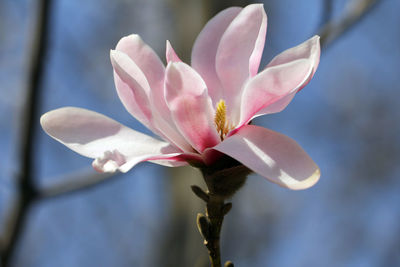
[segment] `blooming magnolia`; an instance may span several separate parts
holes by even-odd
[[[92,166],[99,172],[128,171],[139,162],[148,161],[167,166],[181,166],[190,163],[212,165],[224,154],[238,161],[253,171],[273,182],[291,189],[305,189],[316,183],[320,175],[319,168],[295,141],[288,137],[268,129],[248,124],[256,116],[279,112],[285,108],[296,93],[310,81],[318,66],[320,54],[319,36],[315,36],[301,44],[285,51],[275,57],[262,71],[258,72],[266,35],[267,19],[262,4],[253,4],[244,8],[232,7],[222,11],[209,21],[199,35],[193,47],[191,66],[182,62],[167,40],[166,55],[167,63],[166,67],[152,49],[136,34],[122,38],[110,54],[118,96],[129,113],[162,139],[157,139],[131,129],[101,114],[81,108],[65,107],[45,113],[41,119],[42,128],[52,137],[81,155],[94,159]]]

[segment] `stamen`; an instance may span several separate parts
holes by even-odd
[[[214,121],[216,126],[217,131],[220,135],[221,140],[223,140],[226,135],[230,130],[232,128],[230,124],[227,119],[226,114],[226,106],[224,100],[221,100],[217,103],[216,108],[215,117]]]

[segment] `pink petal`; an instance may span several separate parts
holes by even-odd
[[[320,171],[318,167],[302,148],[292,139],[284,135],[258,126],[250,125],[246,125],[239,130],[236,134],[228,138],[213,148],[237,160],[255,172],[280,186],[295,190],[305,189],[314,185],[319,179],[320,175]]]
[[[141,70],[144,74],[149,84],[150,88],[157,91],[162,91],[164,74],[165,70],[164,65],[160,59],[157,55],[147,44],[143,42],[139,35],[134,34],[122,38],[118,43],[115,50],[120,51],[128,55],[136,64]]]
[[[155,108],[153,102],[149,103],[148,95],[151,94],[149,86],[146,79],[141,71],[137,66],[126,54],[115,50],[111,52],[111,59],[115,72],[115,79],[117,91],[122,101],[129,112],[152,131],[166,140],[180,148],[184,151],[192,151],[191,147],[173,126],[172,119],[167,123],[159,111]]]
[[[276,113],[282,111],[290,102],[296,93],[306,86],[313,76],[318,66],[320,57],[320,49],[319,36],[315,36],[297,46],[289,49],[276,56],[267,66],[266,69],[282,65],[283,66],[288,63],[299,60],[306,60],[310,66],[303,66],[306,68],[310,67],[311,71],[310,74],[304,78],[303,82],[301,83],[288,94],[275,102],[266,106],[257,112],[252,118],[259,116],[267,114]]]
[[[240,97],[243,86],[245,82],[248,78],[253,76],[257,73],[261,58],[265,40],[267,24],[267,18],[262,4],[254,4],[246,7],[239,13],[226,30],[222,37],[217,51],[216,60],[216,70],[223,87],[223,98],[226,100],[228,113],[235,120],[239,112],[238,108],[240,104]]]
[[[216,72],[216,56],[219,43],[222,36],[233,19],[238,15],[242,8],[236,7],[231,7],[220,12],[208,22],[198,36],[193,46],[191,58],[191,64],[196,71],[201,75],[207,85],[209,94],[213,101],[214,106],[222,97],[221,91],[222,87]]]
[[[116,50],[121,52],[114,54],[122,54],[122,52],[129,56],[144,76],[146,82],[141,82],[141,86],[148,96],[148,103],[144,97],[143,97],[141,102],[136,101],[136,104],[142,106],[147,106],[149,101],[152,115],[151,125],[150,129],[183,150],[189,152],[193,150],[173,125],[171,114],[166,104],[164,96],[164,79],[165,69],[163,64],[159,58],[151,48],[143,42],[143,40],[137,35],[131,35],[121,39],[117,45]],[[135,87],[121,85],[120,77],[116,77],[117,91],[119,87],[119,91],[125,90],[123,91],[135,90]],[[123,102],[135,102],[129,98],[129,94],[125,97]],[[130,104],[132,111],[134,106],[130,103]],[[135,69],[137,75],[140,72]],[[133,116],[137,117],[137,113]],[[133,65],[131,62],[129,66]],[[141,80],[144,81],[143,76]],[[147,124],[141,120],[145,125]]]
[[[152,113],[148,97],[150,88],[146,78],[138,66],[125,54],[115,50],[110,50],[110,56],[114,71],[114,78],[117,92],[126,109],[143,124],[153,131],[155,130],[152,126]]]
[[[207,93],[207,89],[205,83],[201,78],[191,67],[184,63],[179,62],[177,63],[169,63],[166,70],[166,81],[165,86],[166,92],[165,94],[167,102],[177,127],[185,138],[198,152],[202,152],[205,148],[215,146],[220,140],[214,124],[214,111],[211,100]]]
[[[299,45],[284,51],[275,57],[266,67],[267,68],[287,63],[296,60],[301,59],[305,59],[309,60],[312,65],[312,70],[311,74],[309,78],[298,90],[298,91],[302,89],[312,78],[318,67],[320,59],[320,36],[316,35]]]
[[[202,162],[202,158],[199,154],[191,153],[178,153],[180,152],[172,153],[168,153],[168,149],[165,151],[161,151],[165,154],[158,154],[138,156],[132,158],[124,164],[118,168],[122,172],[126,172],[128,171],[137,164],[144,161],[148,161],[154,163],[168,167],[175,167],[184,166],[188,164],[187,159],[189,159],[194,162]],[[92,165],[96,168],[95,163],[96,165],[96,159]],[[100,169],[101,172],[104,172],[104,169]]]
[[[178,56],[172,47],[172,46],[168,40],[166,42],[166,57],[167,63],[171,62],[182,62],[182,61]]]
[[[154,120],[154,124],[162,134],[162,136],[172,144],[181,149],[182,151],[187,152],[194,152],[193,148],[192,147],[181,134],[177,128],[176,127],[174,121],[173,123],[172,115],[168,109],[168,114],[171,118],[167,120],[165,120],[160,112],[161,111],[153,110]]]
[[[165,72],[165,68],[159,57],[157,55],[138,35],[133,34],[125,37],[120,40],[115,49],[128,55],[135,63],[143,73],[145,76],[150,88],[149,97],[150,102],[154,113],[153,117],[159,118],[161,116],[164,121],[168,124],[172,123],[171,115],[165,102],[163,85]],[[154,112],[155,109],[158,112]]]
[[[110,172],[118,170],[125,172],[141,161],[173,158],[173,161],[177,161],[182,152],[169,144],[158,140],[129,128],[101,114],[85,109],[70,107],[65,107],[45,113],[41,118],[41,124],[46,133],[72,150],[86,157],[95,158],[93,165],[97,171],[106,172]]]
[[[312,70],[312,66],[311,61],[304,59],[297,60],[267,68],[249,81],[244,90],[242,98],[241,117],[241,125],[246,123],[253,118],[255,114],[260,115],[258,112],[263,109],[268,107],[274,103],[295,91],[309,78]]]
[[[169,167],[174,167],[183,166],[188,164],[188,162],[203,164],[204,164],[203,159],[201,155],[196,153],[182,153],[184,154],[180,154],[175,157],[169,157],[169,158],[165,160],[161,159],[155,160],[147,160],[150,162]]]
[[[255,115],[251,118],[254,118],[258,116],[269,114],[281,112],[283,110],[284,110],[294,97],[297,92],[298,91],[294,91],[290,93],[269,105],[262,109]]]

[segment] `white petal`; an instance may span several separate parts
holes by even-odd
[[[93,166],[99,171],[114,171],[118,169],[122,171],[127,171],[136,164],[142,161],[173,158],[177,158],[182,152],[168,143],[160,141],[149,136],[133,130],[101,114],[85,109],[70,107],[65,107],[48,112],[41,117],[41,124],[46,133],[72,150],[84,156],[95,159]]]

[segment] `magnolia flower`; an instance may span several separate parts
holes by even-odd
[[[94,159],[92,166],[99,172],[128,171],[139,162],[148,161],[167,166],[180,166],[188,164],[211,166],[224,154],[236,160],[256,173],[281,186],[293,189],[305,189],[315,184],[320,176],[319,168],[300,146],[289,137],[265,128],[249,124],[252,119],[258,116],[279,112],[285,108],[297,92],[311,80],[318,66],[320,54],[319,36],[315,36],[301,44],[279,54],[264,68],[258,73],[266,35],[267,19],[262,4],[253,4],[244,8],[234,7],[223,10],[208,22],[195,41],[191,57],[191,66],[181,61],[167,40],[166,67],[152,49],[137,35],[123,37],[110,54],[118,96],[128,112],[160,138],[155,138],[133,130],[99,113],[76,107],[65,107],[48,112],[41,117],[41,124],[47,134],[79,154]]]

